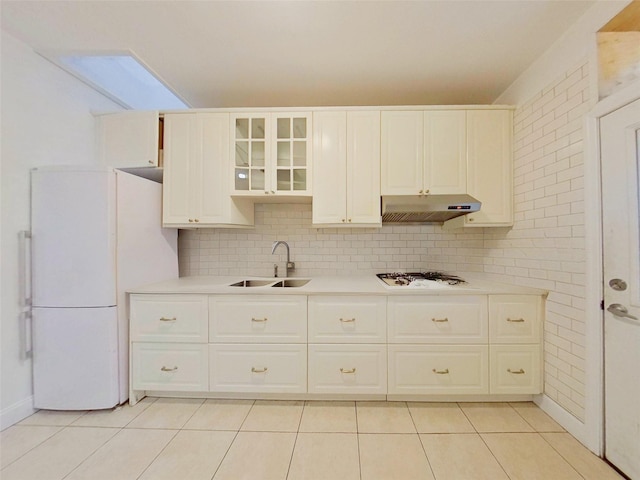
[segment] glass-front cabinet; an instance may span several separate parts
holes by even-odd
[[[233,171],[232,193],[236,195],[293,195],[306,196],[311,195],[311,129],[311,112],[285,113],[233,114],[231,118]]]

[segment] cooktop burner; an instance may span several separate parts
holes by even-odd
[[[449,285],[453,286],[467,283],[462,278],[441,272],[395,272],[391,273],[381,273],[376,276],[389,286],[427,286],[431,282],[436,282],[443,285]]]

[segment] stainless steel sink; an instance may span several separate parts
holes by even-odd
[[[244,280],[237,282],[229,285],[229,286],[238,287],[257,287],[270,285],[274,281],[272,280]]]
[[[307,284],[310,280],[308,279],[284,279],[272,285],[272,287],[301,287]]]

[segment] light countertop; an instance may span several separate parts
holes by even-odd
[[[306,285],[298,287],[280,288],[270,286],[284,278],[278,278],[247,276],[190,276],[143,286],[130,290],[129,293],[143,294],[242,294],[271,295],[275,294],[300,295],[317,295],[322,294],[343,295],[449,295],[514,294],[547,295],[547,291],[535,288],[495,282],[483,279],[481,275],[471,276],[464,276],[468,283],[457,286],[446,286],[442,288],[388,287],[373,274],[368,275],[346,276],[288,277],[292,279],[310,279]],[[270,281],[266,286],[239,287],[230,285],[239,281],[252,279]]]

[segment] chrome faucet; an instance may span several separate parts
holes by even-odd
[[[286,242],[282,241],[275,241],[273,244],[271,253],[274,254],[276,249],[279,245],[285,245],[287,254],[286,263],[285,276],[288,277],[290,270],[295,270],[295,263],[290,260],[290,251],[289,246]],[[275,271],[275,276],[277,276],[277,268]]]

